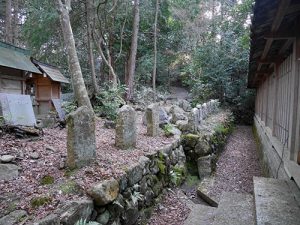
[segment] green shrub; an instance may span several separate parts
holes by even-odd
[[[126,104],[122,97],[125,93],[126,89],[124,85],[120,85],[117,89],[106,88],[100,91],[95,97],[92,102],[95,113],[107,118],[111,120],[115,120],[116,118],[117,113],[117,109],[122,105]]]
[[[62,107],[65,111],[66,113],[67,114],[68,114],[76,110],[77,109],[77,105],[73,100],[72,102],[66,101],[68,102],[63,102]]]

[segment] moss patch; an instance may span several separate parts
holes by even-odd
[[[47,196],[37,196],[39,197],[35,197],[31,199],[30,204],[31,202],[31,207],[35,208],[39,208],[41,206],[51,203],[52,200],[51,197]]]
[[[42,177],[41,181],[40,179],[40,184],[43,185],[49,185],[54,183],[54,177],[53,177],[49,175],[44,175],[46,176]]]
[[[199,176],[191,175],[189,174],[186,178],[186,182],[185,182],[188,187],[192,187],[198,185],[198,184],[200,181],[198,177]]]
[[[195,147],[196,143],[197,144],[199,137],[199,136],[194,134],[188,133],[190,134],[182,135],[182,139],[185,144],[186,145],[190,147]]]
[[[72,181],[67,181],[67,182],[62,184],[61,186],[60,184],[59,190],[62,191],[63,194],[67,194],[76,193],[80,192],[80,188],[78,184],[74,181],[70,180]]]

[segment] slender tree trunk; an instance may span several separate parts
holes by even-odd
[[[134,78],[136,62],[137,46],[138,41],[139,23],[140,19],[139,10],[139,0],[134,0],[134,15],[133,26],[131,44],[130,55],[129,55],[127,76],[125,80],[126,80],[126,85],[128,89],[126,95],[126,99],[129,100],[131,99],[133,95],[134,83]]]
[[[19,20],[18,16],[19,12],[19,0],[14,0],[14,6],[13,27],[12,26],[13,33],[13,37],[12,42],[14,45],[18,45],[19,39]]]
[[[77,101],[79,106],[87,106],[91,110],[93,110],[90,101],[84,82],[81,69],[78,58],[74,39],[72,29],[70,22],[69,12],[71,9],[71,0],[56,0],[57,10],[59,14],[65,46],[67,50],[68,56],[68,60],[69,68],[71,75],[72,82],[74,90],[75,97]]]
[[[5,25],[5,41],[9,43],[12,43],[13,39],[12,24],[12,0],[6,0],[6,8]]]
[[[97,94],[99,91],[99,87],[97,83],[97,81],[95,69],[94,57],[92,45],[92,30],[91,28],[94,20],[93,15],[93,5],[94,1],[92,0],[86,0],[86,16],[87,30],[87,34],[88,48],[89,60],[91,72],[92,81],[94,94]]]
[[[154,61],[153,65],[152,80],[152,85],[154,93],[156,93],[156,81],[157,65],[157,26],[158,20],[159,4],[159,0],[156,0],[156,7],[155,14],[154,31]]]

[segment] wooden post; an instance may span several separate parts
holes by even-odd
[[[279,77],[279,67],[278,63],[275,63],[274,66],[274,70],[275,80],[274,89],[273,98],[274,96],[273,112],[272,130],[272,136],[275,136],[276,126],[277,119],[276,121],[277,113],[278,97]]]
[[[267,127],[268,123],[268,107],[270,95],[269,97],[270,80],[270,76],[267,76],[265,81],[266,87],[266,103],[265,101],[266,106],[265,109],[266,107],[265,112],[265,127]]]
[[[296,117],[296,121],[294,121],[296,129],[295,132],[295,144],[293,148],[294,149],[291,149],[290,159],[298,162],[299,165],[300,163],[300,116],[297,116],[300,113],[300,104],[298,103],[300,99],[300,91],[298,87],[298,93],[297,97],[298,97],[297,102],[298,104],[296,109],[296,113],[297,119]],[[296,38],[295,43],[295,57],[293,69],[295,70],[295,74],[298,79],[298,86],[299,88],[300,78],[299,80],[300,72],[300,38]]]
[[[299,100],[299,68],[300,70],[299,63],[300,58],[299,55],[300,39],[298,38],[297,37],[293,44],[292,76],[291,103],[289,126],[289,141],[290,155],[290,159],[296,161],[297,157],[298,157],[299,145],[299,124],[300,126],[299,119],[300,119],[298,115],[299,109],[298,98]]]

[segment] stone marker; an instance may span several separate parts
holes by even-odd
[[[159,135],[159,121],[160,123],[159,116],[159,107],[156,105],[158,104],[152,104],[148,106],[146,110],[147,130],[147,135],[150,136],[154,136],[152,137]]]
[[[198,168],[198,172],[200,180],[211,175],[212,171],[211,160],[212,162],[212,157],[213,156],[209,155],[207,156],[206,156],[198,158],[197,163]]]
[[[75,111],[69,114],[67,118],[67,125],[68,129],[67,134],[67,163],[68,167],[72,168],[79,168],[87,165],[94,161],[96,157],[96,152],[95,129],[95,117],[93,112],[89,110],[87,106],[82,106]]]
[[[130,106],[128,105],[124,105],[118,110],[117,115],[116,123],[115,144],[117,147],[123,149],[134,148],[136,145],[137,134],[136,129],[136,113],[134,109]]]
[[[198,114],[199,124],[201,124],[203,119],[202,107],[201,107],[199,108],[198,109]]]
[[[192,132],[196,132],[198,128],[199,122],[199,113],[197,108],[193,108],[189,114],[189,121],[188,119],[189,126],[189,130],[190,128]]]
[[[203,112],[202,116],[203,114],[203,119],[206,119],[207,117],[207,104],[205,103],[203,104],[202,105],[202,114]]]

